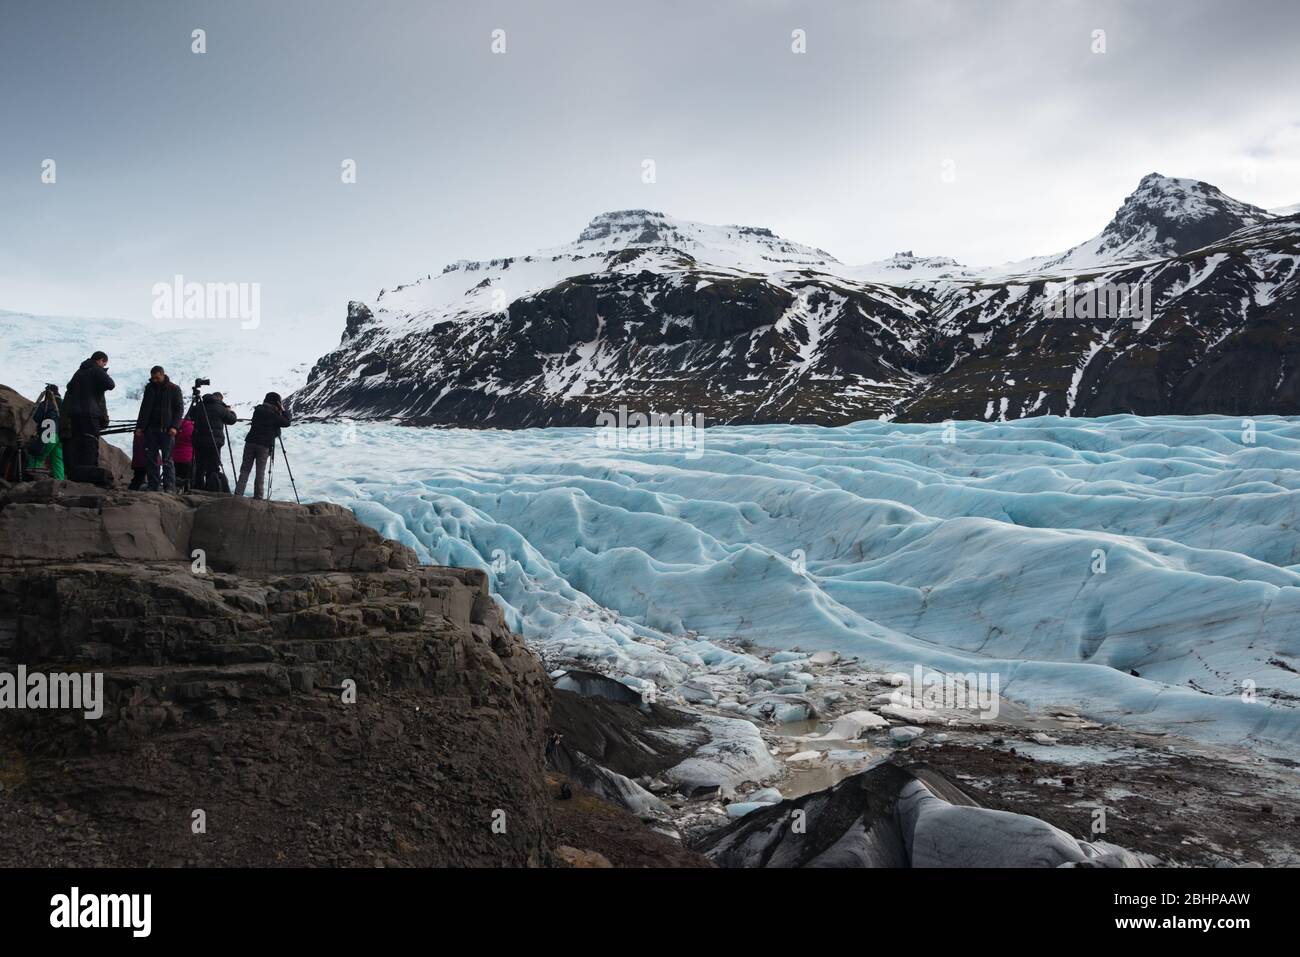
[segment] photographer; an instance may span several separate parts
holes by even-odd
[[[155,366],[151,369],[150,378],[144,389],[136,425],[136,434],[144,437],[145,465],[149,491],[158,491],[160,486],[167,492],[176,492],[175,468],[173,457],[174,443],[185,412],[183,395],[180,388],[168,378],[162,366]],[[159,459],[161,459],[161,484],[159,473]]]
[[[30,469],[44,467],[48,461],[51,477],[57,480],[65,479],[63,447],[59,433],[62,401],[57,384],[47,383],[33,410],[33,417],[36,427],[36,433],[28,444],[28,455],[26,467]]]
[[[203,491],[229,491],[228,486],[223,489],[220,467],[220,456],[225,443],[225,427],[237,421],[237,415],[224,401],[224,395],[219,392],[213,392],[203,397],[201,401],[192,404],[188,417],[194,424],[192,442],[194,453],[194,472],[192,488]],[[196,380],[195,391],[202,385],[208,384],[208,380]]]
[[[99,433],[109,422],[105,393],[115,388],[115,382],[106,370],[109,363],[108,354],[97,350],[92,356],[83,361],[67,385],[64,409],[69,418],[71,430],[68,448],[68,472],[74,481],[107,482],[106,474],[99,467]]]
[[[244,495],[250,470],[256,465],[254,499],[261,499],[264,495],[264,481],[268,460],[282,428],[290,426],[291,422],[289,414],[285,411],[278,393],[268,392],[263,403],[255,407],[246,439],[238,482],[234,494],[240,496]]]

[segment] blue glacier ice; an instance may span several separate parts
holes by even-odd
[[[807,662],[798,653],[763,662],[731,643],[738,638],[771,649],[834,650],[875,669],[997,672],[1004,697],[1031,707],[1068,706],[1105,720],[1211,740],[1295,750],[1300,728],[1300,421],[1279,418],[1118,416],[1095,419],[1036,418],[1002,423],[961,422],[945,435],[944,426],[866,421],[843,427],[781,426],[709,428],[700,455],[604,448],[592,429],[424,430],[368,422],[295,426],[285,434],[303,495],[347,504],[369,525],[414,547],[425,561],[484,567],[512,625],[544,651],[586,660],[642,689],[672,687],[699,673],[761,670],[778,685],[796,683]]]

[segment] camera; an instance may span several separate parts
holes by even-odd
[[[194,382],[194,388],[199,388],[205,386],[210,385],[211,380],[207,378],[196,378]]]

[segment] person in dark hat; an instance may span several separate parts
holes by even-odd
[[[220,460],[225,441],[225,427],[237,421],[236,413],[224,400],[224,395],[219,392],[213,392],[203,397],[202,402],[190,409],[189,416],[194,424],[192,441],[194,453],[194,472],[192,488],[208,491],[229,491],[229,487],[222,488],[220,472]]]
[[[291,426],[290,415],[284,410],[280,394],[268,391],[262,403],[255,407],[245,442],[239,477],[234,495],[244,496],[250,471],[256,466],[256,476],[254,490],[254,499],[264,498],[265,477],[267,464],[282,428]]]
[[[100,431],[107,427],[109,421],[105,393],[115,388],[115,383],[107,370],[110,358],[102,351],[96,351],[82,363],[67,385],[65,392],[64,412],[68,417],[70,425],[70,439],[67,449],[67,472],[70,479],[85,481],[99,472]]]

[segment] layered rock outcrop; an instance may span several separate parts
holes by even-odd
[[[418,565],[411,549],[385,539],[336,506],[122,492],[48,480],[0,488],[0,672],[103,674],[102,717],[71,710],[0,709],[0,814],[8,823],[0,863],[117,865],[240,864],[535,865],[551,861],[550,808],[543,767],[550,683],[537,660],[504,624],[481,571]]]

